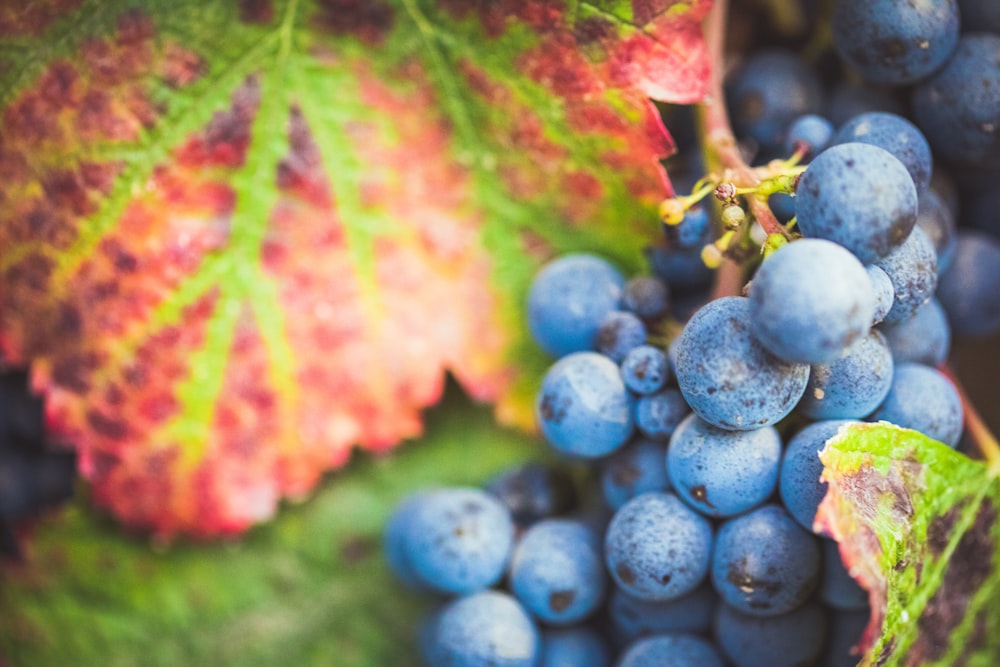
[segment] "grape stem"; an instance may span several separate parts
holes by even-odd
[[[947,363],[943,363],[937,368],[949,378],[957,391],[963,408],[963,418],[967,435],[993,470],[1000,472],[1000,444],[976,409],[956,375]]]
[[[728,8],[728,0],[717,0],[706,19],[704,29],[711,70],[708,89],[704,99],[697,105],[699,132],[707,169],[711,172],[726,171],[720,181],[728,182],[739,188],[756,188],[760,180],[741,155],[732,128],[725,102],[724,90],[725,58],[724,46]],[[732,258],[725,258],[717,271],[711,297],[713,299],[741,294],[745,280],[744,269]],[[779,223],[765,201],[753,194],[746,197],[751,214],[768,234],[775,233],[787,237],[788,233]]]
[[[717,163],[727,171],[722,180],[733,184],[740,190],[756,190],[760,183],[758,175],[746,162],[741,154],[732,129],[725,102],[724,90],[725,56],[724,48],[728,0],[717,0],[705,21],[705,35],[711,66],[708,91],[699,105],[703,144],[711,161]],[[747,197],[751,213],[767,234],[780,234],[788,238],[788,233],[775,217],[764,199],[752,195]]]

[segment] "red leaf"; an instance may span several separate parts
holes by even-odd
[[[108,4],[101,13],[118,19],[108,34],[72,31],[50,49],[54,32],[82,23],[86,10],[60,6],[59,22],[33,5],[0,12],[0,33],[14,39],[37,35],[21,61],[5,69],[0,177],[0,348],[7,363],[32,365],[34,386],[45,394],[51,431],[77,448],[95,500],[129,524],[161,535],[234,533],[270,516],[281,497],[306,495],[322,473],[345,463],[354,444],[381,451],[421,432],[421,410],[439,399],[447,370],[478,400],[498,401],[502,417],[527,424],[526,398],[544,361],[525,339],[521,301],[533,270],[546,256],[575,248],[601,248],[630,269],[655,226],[652,206],[670,190],[658,161],[673,147],[647,95],[688,102],[701,96],[707,71],[698,25],[709,3],[648,2],[567,12],[562,2],[369,2],[322,0],[314,5],[245,0],[237,7],[152,7],[142,13]]]

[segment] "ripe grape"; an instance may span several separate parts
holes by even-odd
[[[772,425],[791,412],[804,391],[808,376],[808,365],[783,361],[769,352],[751,335],[751,317],[749,299],[741,297],[724,297],[708,303],[689,320],[672,350],[671,359],[681,393],[694,412],[707,422],[719,427],[734,430],[747,430]]]
[[[865,143],[851,142],[830,147],[814,159],[800,178],[795,197],[795,210],[799,227],[805,237],[824,238],[843,246],[853,253],[865,264],[871,264],[886,256],[906,240],[916,222],[918,199],[915,185],[906,168],[897,158],[880,147]]]

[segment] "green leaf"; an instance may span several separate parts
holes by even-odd
[[[463,0],[16,0],[0,9],[0,355],[7,364],[31,365],[33,385],[46,396],[50,432],[76,448],[94,500],[127,524],[160,536],[233,534],[272,516],[281,498],[306,496],[323,472],[346,463],[354,446],[380,451],[421,433],[421,410],[439,400],[448,372],[477,400],[495,402],[504,422],[531,425],[530,397],[548,360],[528,341],[523,304],[530,279],[543,260],[570,250],[601,251],[630,273],[641,268],[643,248],[658,232],[654,205],[670,191],[658,160],[674,148],[648,96],[681,103],[701,97],[709,71],[700,25],[711,0],[599,1],[526,0],[470,3]]]
[[[820,454],[829,488],[816,520],[841,541],[841,552],[850,570],[870,591],[873,613],[869,639],[872,643],[862,664],[953,667],[994,666],[1000,651],[1000,581],[1000,531],[997,520],[1000,495],[997,466],[991,468],[917,432],[882,423],[851,426],[830,441]]]
[[[121,667],[175,667],[179,665],[334,665],[341,667],[416,665],[414,633],[430,601],[395,582],[382,559],[379,540],[384,522],[400,498],[417,489],[441,485],[478,485],[507,465],[546,453],[536,440],[496,426],[487,408],[474,406],[455,391],[429,415],[428,434],[393,456],[357,461],[331,476],[308,502],[285,509],[275,521],[247,532],[238,542],[201,544],[179,541],[165,551],[151,550],[147,540],[132,538],[79,502],[60,516],[43,521],[30,543],[27,564],[7,567],[0,582],[0,653],[11,665]]]

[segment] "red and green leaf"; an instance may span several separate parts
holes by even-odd
[[[421,431],[421,410],[439,399],[447,371],[477,400],[495,401],[505,422],[529,423],[528,398],[545,361],[526,339],[521,303],[531,275],[543,258],[573,249],[597,250],[635,271],[654,227],[653,205],[670,190],[657,160],[673,149],[648,96],[675,102],[694,102],[703,92],[708,70],[699,26],[711,0],[594,1],[316,0],[217,2],[91,2],[13,3],[0,10],[0,349],[6,363],[31,365],[34,387],[45,395],[51,432],[76,447],[95,500],[131,525],[162,535],[235,533],[271,515],[280,498],[306,494],[324,471],[344,464],[354,445],[381,451]]]
[[[841,542],[841,552],[855,577],[870,591],[873,618],[866,633],[863,665],[966,667],[995,665],[1000,651],[1000,568],[1000,528],[997,511],[1000,506],[1000,472],[918,433],[884,423],[853,426],[842,431],[820,454],[829,488],[816,520]]]

